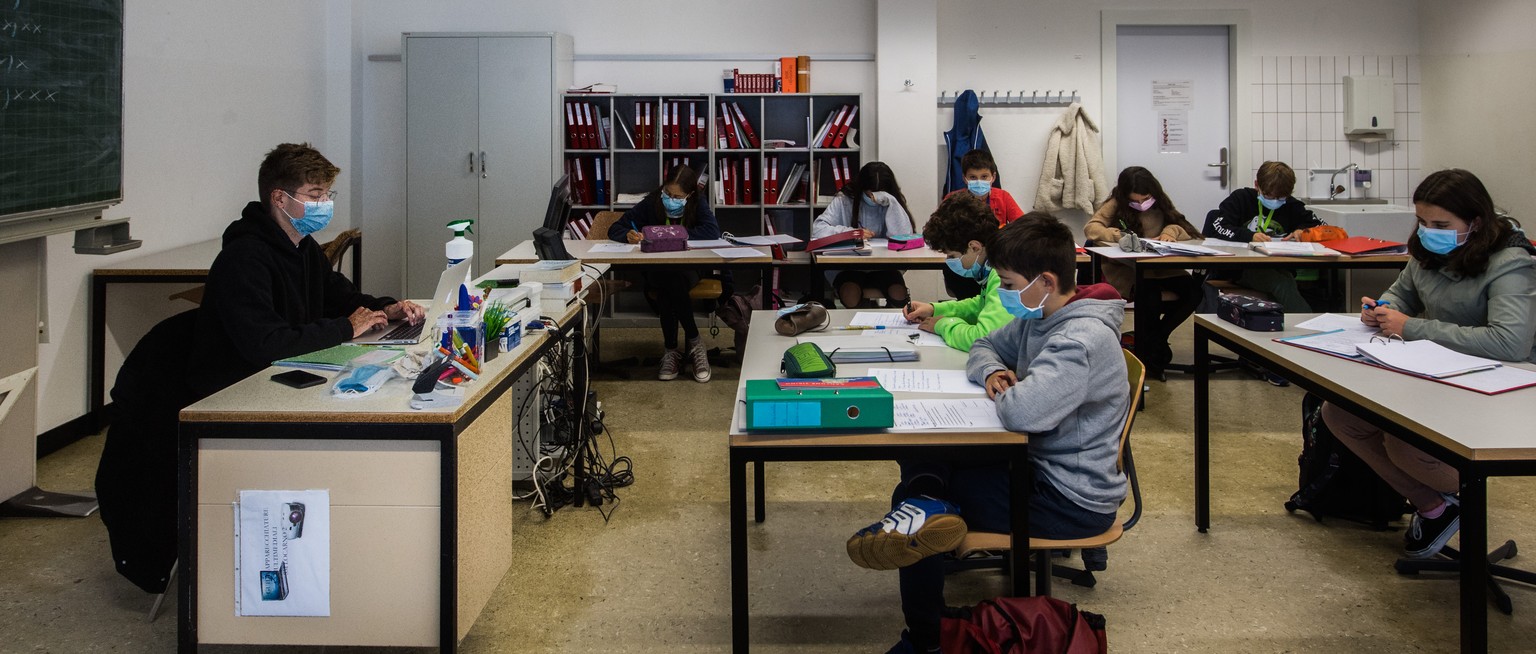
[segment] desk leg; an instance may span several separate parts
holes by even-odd
[[[754,461],[754,517],[756,522],[760,523],[764,522],[766,516],[765,505],[765,463],[762,461]]]
[[[90,310],[89,367],[89,421],[92,432],[99,432],[106,422],[103,410],[105,402],[105,313],[106,279],[93,275],[92,282]]]
[[[1136,305],[1133,315],[1133,329],[1135,333],[1133,352],[1140,361],[1146,362],[1153,348],[1146,341],[1157,323],[1157,317],[1147,308],[1157,304],[1150,299],[1154,293],[1159,293],[1158,289],[1145,283],[1144,271],[1142,267],[1135,264],[1133,259],[1132,264],[1134,288],[1133,294]]]
[[[1460,546],[1462,553],[1460,575],[1460,631],[1462,652],[1486,652],[1488,648],[1487,627],[1487,588],[1489,571],[1487,539],[1487,498],[1486,477],[1478,472],[1462,470]]]
[[[760,305],[761,309],[768,310],[776,308],[773,303],[773,274],[774,268],[771,264],[761,269],[760,300]]]
[[[1203,328],[1196,326],[1194,345],[1195,370],[1194,411],[1195,518],[1198,531],[1204,533],[1208,530],[1210,521],[1209,500],[1209,448],[1210,442],[1209,387],[1210,366],[1209,341]]]
[[[749,650],[749,628],[747,574],[748,553],[746,527],[746,457],[733,448],[730,454],[730,482],[731,586],[733,652],[744,653]]]
[[[1026,448],[1016,448],[1016,452],[1011,456],[1009,468],[1010,486],[1010,528],[1012,541],[1009,556],[1009,563],[1012,585],[1011,595],[1017,597],[1030,596],[1029,580],[1031,568],[1029,564],[1030,551],[1029,546],[1029,498],[1032,487],[1032,472]],[[1050,576],[1048,572],[1042,579],[1037,580],[1040,594],[1049,595]]]

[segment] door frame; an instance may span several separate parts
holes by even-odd
[[[1101,92],[1103,99],[1102,142],[1105,174],[1117,175],[1121,168],[1118,164],[1117,116],[1118,108],[1117,39],[1119,26],[1202,25],[1228,26],[1229,142],[1228,162],[1229,190],[1239,188],[1246,184],[1246,172],[1239,174],[1238,170],[1247,171],[1250,165],[1251,131],[1251,66],[1245,64],[1250,60],[1251,17],[1248,9],[1205,9],[1171,10],[1107,9],[1101,12]]]

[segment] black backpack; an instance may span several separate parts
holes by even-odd
[[[1362,523],[1379,530],[1392,529],[1391,524],[1413,509],[1410,504],[1333,435],[1321,417],[1322,399],[1308,392],[1303,398],[1303,449],[1299,457],[1299,490],[1284,504],[1287,512],[1306,511],[1320,523],[1324,516],[1337,517]]]

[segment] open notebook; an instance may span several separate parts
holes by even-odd
[[[1356,346],[1359,354],[1379,365],[1412,374],[1440,379],[1496,368],[1502,365],[1499,361],[1459,353],[1429,340],[1406,341],[1389,339],[1385,341],[1378,339]]]

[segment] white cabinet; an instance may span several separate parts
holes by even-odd
[[[453,236],[446,223],[467,218],[474,219],[475,274],[492,269],[495,257],[526,238],[541,224],[550,188],[561,170],[560,137],[556,115],[559,93],[569,85],[572,73],[572,42],[569,36],[556,33],[407,33],[402,36],[406,78],[406,160],[405,297],[422,298],[429,296],[446,261],[443,245]]]

